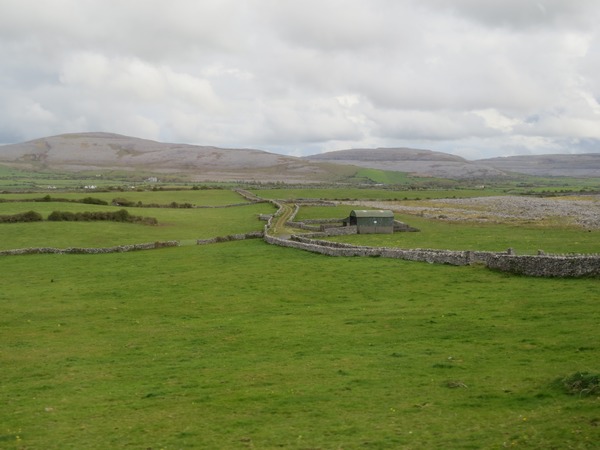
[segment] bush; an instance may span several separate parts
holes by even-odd
[[[128,200],[124,198],[116,198],[112,200],[112,204],[116,206],[123,206],[128,207],[135,206],[135,202],[133,201]]]
[[[0,215],[0,223],[20,223],[42,221],[43,217],[38,213],[34,211],[27,211],[29,212],[20,213],[12,215]]]
[[[558,379],[554,382],[554,386],[560,388],[569,394],[581,396],[600,395],[600,374],[591,374],[587,372],[577,372],[573,374],[563,378]]]
[[[127,210],[123,209],[120,210],[116,212],[110,213],[108,213],[112,215],[112,219],[109,220],[112,220],[121,222],[125,222],[129,221],[130,217],[130,216]]]
[[[91,197],[87,197],[81,200],[81,202],[85,204],[108,205],[108,202],[103,200]]]
[[[110,221],[136,223],[146,225],[157,225],[158,223],[156,218],[149,217],[133,216],[125,209],[118,210],[120,211],[88,212],[80,212],[76,213],[60,211],[53,211],[48,217],[48,221]]]
[[[55,211],[53,211],[48,217],[49,222],[50,221],[75,221],[76,219],[75,214],[71,212]]]

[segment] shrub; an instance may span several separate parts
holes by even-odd
[[[591,374],[587,372],[575,372],[575,373],[566,377],[558,379],[554,382],[554,386],[560,388],[568,394],[581,396],[598,395],[600,394],[600,374]]]
[[[34,211],[27,211],[29,212],[20,213],[12,215],[0,215],[0,223],[18,223],[31,222],[42,221],[43,217],[38,213]]]
[[[149,217],[133,216],[125,209],[111,212],[107,211],[101,212],[80,212],[76,213],[60,211],[53,211],[48,217],[48,221],[110,221],[136,223],[146,225],[157,225],[158,223],[156,218]]]
[[[87,197],[81,200],[82,203],[89,204],[104,205],[108,205],[108,202],[103,200],[91,197]]]
[[[135,202],[133,201],[128,200],[124,198],[116,198],[112,200],[112,204],[116,206],[127,206],[125,207],[135,206]]]
[[[76,220],[76,216],[75,214],[71,212],[57,211],[53,211],[48,217],[49,222],[50,221],[74,221]]]
[[[113,218],[109,220],[113,220],[121,222],[126,222],[129,220],[130,216],[127,210],[123,209],[120,210],[111,214]]]

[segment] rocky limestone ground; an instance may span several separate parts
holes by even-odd
[[[374,201],[360,202],[363,206],[381,209],[389,209],[402,213],[413,214],[428,218],[453,221],[493,222],[497,223],[510,222],[534,222],[549,220],[564,224],[574,224],[589,229],[600,229],[600,195],[580,197],[550,197],[542,198],[536,197],[504,196],[482,197],[459,199],[440,199],[416,202],[412,201],[396,202],[378,202]],[[342,204],[352,204],[352,202],[338,202]]]

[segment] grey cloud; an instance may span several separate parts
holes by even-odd
[[[593,0],[514,0],[492,1],[470,0],[454,0],[450,2],[445,0],[423,0],[432,7],[452,12],[463,17],[480,22],[485,25],[513,28],[518,29],[534,27],[553,27],[560,26],[569,27],[594,26],[594,19],[589,15],[592,10],[596,16],[598,12],[598,4]]]
[[[0,75],[0,143],[66,132],[93,130],[117,132],[147,138],[213,145],[255,147],[295,153],[341,148],[406,144],[471,155],[510,152],[559,151],[589,150],[598,137],[600,86],[600,36],[595,30],[600,4],[590,0],[507,0],[502,2],[422,0],[309,0],[302,2],[271,0],[171,0],[49,0],[0,0],[0,57],[4,61]]]

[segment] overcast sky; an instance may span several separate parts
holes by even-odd
[[[519,154],[600,152],[600,0],[31,0],[0,0],[0,143],[13,143],[67,132],[104,131],[162,141],[260,149],[298,156],[339,149],[404,146],[442,151],[472,159]]]

